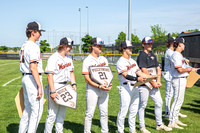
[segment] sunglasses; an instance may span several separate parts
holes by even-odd
[[[149,40],[143,42],[146,43],[153,43],[153,39],[149,39]]]
[[[100,41],[97,43],[93,43],[98,45],[100,44],[103,45],[104,43],[104,41]]]

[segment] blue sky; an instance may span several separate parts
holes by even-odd
[[[32,21],[38,21],[47,32],[43,33],[41,40],[45,39],[54,47],[58,45],[60,39],[65,36],[72,38],[77,43],[79,43],[80,19],[80,13],[77,9],[81,8],[81,25],[82,37],[87,33],[87,10],[89,13],[89,34],[94,37],[100,37],[107,43],[114,43],[118,35],[121,31],[126,32],[128,21],[128,0],[36,0],[32,1],[28,0],[1,0],[0,5],[0,46],[5,45],[9,47],[21,46],[26,39],[25,30],[27,24]],[[152,36],[150,25],[160,24],[164,30],[170,33],[173,32],[181,32],[190,29],[200,29],[200,0],[132,0],[132,33],[136,34],[141,39],[146,36]],[[85,9],[87,5],[89,9]]]

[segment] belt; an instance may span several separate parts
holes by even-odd
[[[22,76],[27,75],[32,75],[32,73],[22,73]],[[39,73],[39,75],[42,75],[42,73]]]
[[[56,82],[59,84],[67,84],[67,81],[62,81],[64,82]]]
[[[123,85],[127,85],[129,83],[125,82],[124,81]],[[131,83],[130,85],[133,86],[135,85]]]
[[[183,76],[185,77],[173,77],[176,78],[187,78],[187,76]]]

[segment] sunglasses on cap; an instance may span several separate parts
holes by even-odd
[[[143,42],[144,43],[148,44],[149,43],[153,43],[153,39],[150,39]]]
[[[103,45],[104,43],[104,41],[99,41],[98,43],[94,43],[94,44],[99,45]]]

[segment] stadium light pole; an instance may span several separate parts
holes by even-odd
[[[129,0],[128,14],[128,40],[131,41],[131,18],[132,20],[131,15],[131,10],[132,0]]]
[[[81,47],[82,43],[81,38],[81,8],[79,8],[80,16],[80,34],[79,32],[80,36],[80,40],[79,53],[81,53]]]
[[[89,36],[89,10],[88,6],[86,6],[87,10],[87,33]]]

